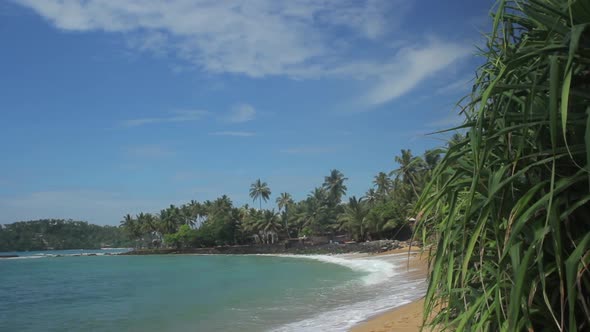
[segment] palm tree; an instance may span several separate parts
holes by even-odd
[[[188,225],[189,227],[193,227],[195,224],[195,218],[193,215],[193,207],[189,204],[183,204],[180,208],[180,213],[182,221],[182,224]]]
[[[345,229],[358,240],[362,240],[364,237],[364,225],[365,221],[368,211],[362,201],[362,199],[358,199],[354,196],[349,198],[349,203],[345,205],[344,210],[338,217],[338,221],[340,222],[340,228]]]
[[[126,214],[121,222],[121,225],[129,235],[131,237],[137,242],[141,237],[142,233],[140,226],[141,226],[137,219],[133,218],[130,214]]]
[[[325,177],[323,187],[325,189],[333,203],[339,204],[342,196],[346,194],[347,187],[344,183],[344,181],[348,180],[339,170],[333,169],[328,176]]]
[[[163,224],[160,219],[152,214],[142,212],[136,216],[137,222],[138,222],[141,234],[141,239],[145,244],[146,236],[147,238],[148,244],[153,244],[153,240],[156,240],[157,243],[161,242],[162,236],[166,231]]]
[[[368,206],[371,207],[376,203],[378,196],[375,190],[376,189],[370,188],[365,194],[364,199]]]
[[[440,150],[427,150],[424,154],[424,159],[423,157],[424,164],[424,168],[427,172],[431,172],[440,162],[441,158]]]
[[[121,226],[122,226],[131,232],[132,228],[133,229],[135,219],[129,214],[127,214],[122,218],[124,219],[120,222]]]
[[[401,156],[395,156],[395,162],[399,163],[399,168],[391,172],[390,174],[395,174],[397,179],[401,178],[403,183],[410,185],[417,198],[419,195],[416,186],[416,176],[421,165],[421,159],[413,156],[410,150],[401,149]]]
[[[373,181],[373,183],[376,187],[377,188],[376,192],[377,196],[381,199],[384,199],[391,189],[392,187],[392,182],[388,175],[387,174],[383,172],[379,172],[375,177]]]
[[[197,201],[193,200],[192,200],[186,205],[188,210],[184,213],[188,215],[190,219],[189,224],[193,227],[194,227],[198,228],[203,221],[203,219],[205,216],[205,210],[203,205]]]
[[[288,225],[288,216],[289,218],[288,212],[289,206],[293,205],[293,200],[290,194],[285,192],[279,195],[276,200],[277,206],[278,204],[279,211],[282,210],[284,211],[284,216],[285,228],[287,235],[287,240],[288,238],[289,240],[290,236]]]
[[[279,209],[280,210],[287,210],[288,206],[293,203],[293,201],[292,196],[288,193],[284,192],[279,195],[280,196],[276,198],[276,202]]]
[[[308,198],[310,198],[316,201],[320,204],[325,204],[325,203],[327,199],[327,194],[324,188],[318,187],[316,187],[315,189],[308,194]]]
[[[220,212],[223,213],[227,213],[232,208],[233,204],[230,198],[226,195],[222,195],[222,196],[213,201],[211,208],[211,213],[216,213]]]
[[[268,235],[277,234],[278,236],[278,231],[280,224],[278,214],[273,210],[260,210],[252,209],[248,210],[242,209],[240,213],[244,215],[242,224],[243,230],[257,237],[263,243],[268,243]]]
[[[261,211],[261,203],[263,199],[266,202],[270,198],[271,192],[266,182],[262,182],[259,178],[253,183],[251,185],[249,195],[253,200],[254,202],[257,198],[259,201],[259,207]]]
[[[182,223],[182,217],[179,208],[173,205],[171,205],[165,209],[160,211],[160,219],[162,223],[162,228],[165,234],[171,234],[177,232],[178,228]]]
[[[263,212],[259,221],[260,228],[262,229],[265,238],[267,243],[269,233],[274,240],[274,236],[273,233],[278,235],[278,229],[280,225],[278,215],[274,210],[266,210]]]
[[[335,217],[328,213],[333,210],[329,206],[329,200],[326,191],[322,188],[316,188],[309,194],[307,199],[301,202],[301,208],[298,221],[302,228],[307,227],[315,233],[320,233],[326,230],[330,225]]]

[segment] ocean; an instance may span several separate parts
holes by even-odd
[[[103,251],[66,251],[18,253],[21,257],[0,260],[0,331],[276,331],[344,331],[374,314],[409,302],[423,296],[426,287],[424,279],[412,277],[405,267],[406,254],[370,257],[358,255],[318,255],[306,256],[284,255],[173,255],[151,256],[106,256]]]

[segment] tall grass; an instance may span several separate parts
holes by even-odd
[[[487,37],[487,48],[481,52],[487,61],[478,70],[472,93],[462,111],[466,120],[462,128],[467,131],[465,138],[450,147],[418,202],[420,217],[417,232],[425,239],[438,239],[432,258],[432,268],[426,300],[426,312],[438,312],[430,322],[447,330],[468,331],[590,331],[590,178],[590,0],[545,0],[501,1],[496,4],[492,31]]]

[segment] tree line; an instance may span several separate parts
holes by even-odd
[[[136,215],[126,214],[121,222],[121,226],[133,241],[136,247],[204,247],[220,245],[264,244],[273,243],[292,238],[317,235],[345,235],[349,238],[358,241],[392,238],[403,228],[413,221],[413,207],[441,157],[441,150],[428,150],[421,156],[414,156],[410,150],[402,150],[394,160],[400,166],[391,172],[379,172],[374,178],[371,186],[362,197],[353,196],[343,201],[348,189],[346,183],[348,179],[343,173],[336,169],[331,170],[321,185],[311,190],[305,199],[296,202],[289,193],[283,192],[274,197],[275,208],[263,209],[261,204],[272,199],[272,191],[268,183],[258,179],[251,184],[249,193],[254,205],[235,206],[230,198],[224,195],[214,200],[199,202],[194,200],[179,206],[171,205],[157,213],[142,212]]]
[[[115,226],[102,226],[90,224],[84,221],[80,221],[57,219],[44,219],[40,220],[16,222],[11,224],[0,225],[0,251],[19,251],[42,250],[53,249],[57,250],[68,249],[97,249],[103,247],[128,247],[133,246],[133,242],[128,238],[127,234],[123,228]]]

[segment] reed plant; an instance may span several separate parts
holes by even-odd
[[[465,134],[449,146],[441,163],[436,167],[417,204],[419,219],[415,233],[425,241],[435,241],[424,311],[430,323],[444,330],[473,331],[590,331],[590,164],[590,0],[500,0],[493,9],[493,26],[481,51],[485,62],[477,71],[471,95],[464,102],[461,111],[465,118],[463,125],[453,129]]]

